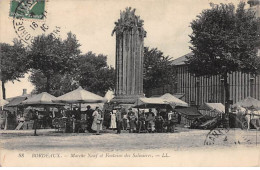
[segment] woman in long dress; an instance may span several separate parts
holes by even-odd
[[[110,113],[111,119],[110,128],[112,129],[116,129],[117,128],[116,123],[116,114],[112,112],[111,115]]]
[[[101,113],[99,113],[99,108],[97,107],[93,113],[92,115],[93,117],[93,121],[91,129],[95,131],[98,131],[98,124],[100,126],[99,130],[102,130],[102,126],[100,125],[101,123],[101,118],[102,120]]]

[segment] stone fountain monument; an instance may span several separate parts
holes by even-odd
[[[112,33],[112,37],[115,33],[116,37],[116,77],[115,98],[110,101],[122,105],[127,104],[131,104],[135,103],[136,99],[144,96],[143,91],[143,71],[144,49],[144,39],[146,36],[146,32],[143,27],[143,20],[141,20],[139,16],[135,15],[135,9],[131,9],[130,7],[125,9],[126,10],[120,13],[120,19],[115,23],[115,27]]]

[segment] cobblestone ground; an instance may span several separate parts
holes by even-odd
[[[194,130],[178,128],[176,133],[130,133],[124,132],[120,134],[115,134],[115,131],[107,131],[99,135],[87,133],[59,133],[52,129],[40,130],[37,131],[38,136],[33,136],[33,130],[11,131],[0,131],[0,145],[3,150],[21,150],[26,151],[55,149],[56,150],[87,150],[96,149],[112,151],[133,150],[169,149],[174,150],[186,150],[206,148],[229,147],[227,148],[242,146],[251,147],[260,146],[260,131],[252,130],[248,131],[239,129],[232,129],[228,131],[220,130],[215,131],[215,132],[207,130]]]

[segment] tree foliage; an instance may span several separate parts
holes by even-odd
[[[162,52],[156,48],[148,49],[150,48],[146,47],[144,49],[144,92],[149,96],[149,91],[155,88],[162,87],[165,85],[173,85],[173,84],[175,80],[175,72],[173,67],[171,64],[171,58],[168,56],[164,56]]]
[[[191,22],[192,34],[190,35],[192,47],[190,47],[194,54],[190,56],[189,55],[187,63],[189,66],[189,70],[197,76],[202,76],[221,75],[224,79],[226,108],[225,112],[228,113],[229,103],[229,94],[228,73],[239,71],[249,73],[256,73],[259,67],[259,58],[257,57],[255,48],[258,37],[257,27],[260,21],[255,16],[253,11],[245,9],[245,3],[240,2],[236,9],[233,4],[211,4],[211,9],[204,10],[197,18],[197,19]]]
[[[101,54],[97,55],[91,52],[89,52],[85,54],[80,56],[77,61],[76,77],[76,81],[78,81],[79,85],[83,87],[85,89],[100,95],[104,96],[108,89],[109,90],[113,90],[115,85],[115,72],[114,68],[108,66],[107,63],[107,56]]]
[[[115,82],[115,72],[114,68],[107,66],[107,57],[103,55],[97,55],[91,52],[89,52],[83,55],[80,55],[73,60],[75,68],[72,72],[67,72],[63,74],[59,72],[55,74],[51,75],[49,80],[50,84],[50,89],[49,93],[53,95],[58,96],[62,95],[77,88],[78,86],[82,86],[85,89],[97,94],[104,96],[108,89],[113,90]],[[31,82],[35,85],[35,93],[39,93],[47,90],[46,89],[47,80],[43,73],[39,70],[33,70],[30,78]]]
[[[19,82],[19,78],[22,78],[27,71],[28,70],[28,66],[26,56],[26,50],[22,44],[23,43],[19,42],[16,38],[13,42],[15,44],[11,45],[4,43],[0,43],[0,76],[2,83],[3,98],[5,99],[6,97],[5,90],[5,86],[4,86],[7,81],[11,81],[18,80]]]
[[[50,91],[49,93],[55,96],[59,96],[76,89],[78,87],[78,83],[73,79],[73,75],[68,73],[63,74],[59,74],[59,73],[51,76],[49,81],[50,83]],[[46,78],[41,71],[37,70],[32,70],[32,72],[29,78],[31,82],[35,87],[33,93],[38,93],[45,92],[46,90],[47,79]]]
[[[31,49],[29,53],[28,58],[30,64],[30,68],[35,69],[33,73],[38,73],[39,70],[46,79],[45,83],[46,83],[44,87],[46,92],[51,92],[51,79],[56,75],[63,75],[67,74],[71,72],[75,69],[75,60],[80,53],[79,47],[80,45],[77,40],[75,35],[70,32],[65,40],[57,39],[48,34],[47,36],[43,35],[36,37],[30,48]]]
[[[235,11],[234,4],[221,4],[219,5],[211,4],[211,9],[205,10],[200,14],[196,20],[192,21],[191,26],[193,33],[190,35],[192,47],[191,48],[194,54],[188,58],[187,64],[189,64],[189,69],[198,76],[203,75],[225,75],[232,72],[237,71],[250,72],[255,73],[258,68],[258,59],[256,55],[255,46],[258,36],[257,27],[258,21],[255,17],[253,12],[245,9],[245,3],[240,3]]]

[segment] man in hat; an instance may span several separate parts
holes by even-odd
[[[152,111],[152,108],[151,110],[150,108],[148,113],[146,113],[146,125],[149,132],[154,132],[155,128],[155,122],[154,124],[155,119],[155,115]]]
[[[143,132],[141,131],[146,131],[146,127],[145,120],[146,120],[144,110],[138,115],[138,133]]]
[[[129,133],[135,132],[136,130],[136,124],[137,118],[135,114],[132,110],[132,108],[129,108],[128,117],[130,126]]]
[[[93,116],[92,116],[94,111],[92,110],[90,105],[87,106],[86,114],[87,120],[87,125],[88,123],[87,129],[89,132],[93,132],[93,130],[91,128],[93,121]]]
[[[155,126],[156,132],[160,132],[159,133],[163,132],[163,125],[164,121],[163,117],[162,117],[160,112],[158,111],[157,115],[155,117]]]
[[[122,125],[123,130],[127,130],[128,124],[128,115],[125,109],[121,108],[121,112],[123,120]]]
[[[123,120],[122,115],[121,108],[117,108],[116,115],[116,122],[117,130],[117,134],[120,134],[121,132],[122,124]]]

